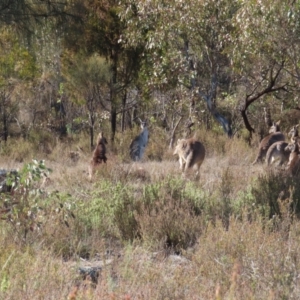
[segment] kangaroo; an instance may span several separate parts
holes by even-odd
[[[285,148],[291,152],[290,155],[289,160],[286,171],[288,175],[293,176],[298,175],[300,170],[300,158],[299,153],[300,155],[299,144],[299,138],[295,138],[292,143],[291,143]]]
[[[253,161],[253,165],[257,163],[257,162],[261,162],[264,157],[265,157],[268,150],[273,143],[280,141],[285,141],[285,137],[280,131],[280,127],[279,129],[280,120],[272,125],[269,131],[269,135],[262,139],[262,141],[260,142],[258,154],[254,162]]]
[[[103,132],[100,132],[97,138],[97,144],[95,150],[94,149],[93,154],[89,167],[89,178],[91,179],[96,169],[102,162],[105,163],[106,163],[107,159],[106,154],[106,147],[107,141],[105,137],[103,136]]]
[[[142,132],[137,136],[135,137],[131,143],[129,148],[130,150],[130,156],[133,161],[138,161],[142,159],[144,154],[145,149],[148,143],[149,135],[147,124],[147,122],[145,121],[140,120],[141,124],[141,128]]]
[[[267,165],[268,165],[272,164],[274,160],[278,157],[280,161],[279,162],[279,166],[282,166],[284,163],[289,161],[290,151],[288,147],[287,149],[288,143],[283,141],[279,141],[274,143],[269,147],[269,148],[266,154],[266,159]],[[288,136],[291,136],[291,142],[293,142],[295,138],[299,136],[298,131],[298,129],[297,129],[299,125],[294,125],[288,134]]]
[[[190,139],[178,139],[173,155],[177,155],[179,156],[179,160],[180,168],[181,169],[183,173],[185,173],[191,168],[196,165],[197,169],[196,176],[198,176],[201,164],[203,163],[205,156],[205,148],[203,144],[193,138],[188,138]]]

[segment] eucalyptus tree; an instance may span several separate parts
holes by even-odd
[[[24,90],[29,81],[33,80],[36,75],[37,68],[34,57],[30,54],[26,48],[22,47],[14,33],[9,27],[2,27],[0,30],[0,43],[1,47],[0,58],[0,120],[1,124],[0,128],[1,132],[1,138],[7,141],[9,133],[9,127],[17,118],[19,110],[19,102],[21,101]]]
[[[120,1],[112,0],[99,1],[93,0],[91,1],[83,1],[84,9],[80,12],[82,17],[83,23],[79,24],[75,24],[72,30],[72,34],[66,37],[67,45],[70,50],[74,52],[78,52],[83,51],[89,55],[96,53],[108,60],[110,66],[111,72],[109,87],[109,103],[106,107],[110,115],[111,135],[111,141],[114,141],[115,134],[117,129],[117,118],[119,114],[123,114],[127,107],[127,92],[130,86],[134,86],[134,81],[136,80],[141,59],[142,59],[140,47],[131,47],[125,48],[122,42],[122,35],[127,25],[119,18],[120,5]]]
[[[128,23],[125,40],[129,45],[145,45],[147,52],[148,63],[145,71],[148,75],[149,84],[153,84],[160,88],[167,85],[180,86],[192,92],[196,97],[204,99],[210,112],[222,126],[226,133],[231,136],[232,132],[229,121],[217,110],[217,100],[221,91],[228,91],[230,87],[230,59],[225,52],[230,42],[227,36],[234,29],[231,22],[239,6],[239,1],[219,0],[198,1],[194,0],[182,1],[175,0],[166,2],[156,0],[144,1],[132,1],[123,2],[123,9],[120,13],[122,19]],[[194,99],[191,94],[187,106],[195,106]]]
[[[0,3],[0,29],[6,30],[9,29],[15,39],[18,38],[14,43],[19,45],[20,49],[26,49],[29,56],[33,57],[36,69],[35,76],[31,78],[27,77],[18,80],[19,87],[26,85],[27,87],[23,92],[23,96],[20,100],[20,108],[22,111],[17,119],[19,126],[28,129],[24,130],[28,133],[30,128],[34,127],[35,123],[46,125],[48,119],[52,124],[52,106],[57,106],[58,103],[62,104],[60,92],[61,81],[60,66],[60,55],[62,51],[62,46],[61,42],[66,30],[72,22],[80,23],[79,7],[81,7],[81,1],[57,0],[38,1],[26,0],[2,0]],[[61,124],[63,120],[59,117],[58,123]]]
[[[77,16],[74,11],[78,10],[78,5],[79,7],[81,1],[57,0],[38,1],[26,0],[0,0],[0,26],[12,25],[17,28],[24,32],[24,30],[30,30],[33,28],[31,26],[35,21],[40,22],[46,18],[51,18],[62,21],[67,20],[65,19],[71,17],[73,18]]]
[[[109,90],[111,75],[110,65],[105,59],[96,54],[90,56],[77,54],[74,58],[72,55],[65,55],[63,75],[66,81],[65,86],[67,91],[66,91],[72,102],[76,103],[79,107],[83,107],[84,114],[81,119],[88,119],[88,124],[90,136],[90,145],[93,150],[94,144],[94,133],[96,124],[101,122],[105,117],[105,111],[108,112],[110,103]]]
[[[235,16],[233,23],[235,27],[235,32],[230,37],[232,44],[230,51],[232,59],[232,66],[234,70],[237,84],[243,92],[242,100],[240,102],[240,110],[245,126],[248,130],[251,138],[254,129],[249,117],[257,124],[257,121],[252,117],[253,113],[258,113],[261,119],[262,106],[267,106],[267,96],[272,95],[275,100],[274,104],[278,103],[280,107],[283,102],[287,103],[286,99],[293,99],[299,91],[299,58],[299,46],[300,48],[299,37],[300,22],[299,15],[299,3],[295,2],[292,6],[290,1],[272,1],[268,0],[260,1],[259,5],[249,0],[244,0],[240,2],[240,7]],[[250,114],[248,109],[256,103],[259,109]]]

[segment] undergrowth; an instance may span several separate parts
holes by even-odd
[[[200,180],[189,180],[181,176],[177,163],[153,143],[149,149],[144,162],[135,164],[127,163],[126,151],[122,148],[118,156],[108,156],[108,163],[99,170],[92,182],[85,178],[84,171],[91,153],[86,151],[75,165],[68,165],[66,151],[76,147],[72,144],[65,148],[61,145],[52,151],[51,161],[36,160],[25,162],[16,177],[9,178],[7,183],[11,188],[8,192],[0,194],[0,298],[7,299],[224,299],[297,299],[300,289],[298,282],[300,266],[299,244],[299,202],[300,192],[297,178],[288,178],[278,171],[267,172],[263,166],[249,166],[254,151],[241,161],[236,160],[239,150],[246,151],[247,147],[242,141],[222,139],[216,141],[215,135],[205,135],[199,131],[199,139],[203,138],[208,154],[200,171]],[[78,267],[83,261],[91,264],[95,261],[103,262],[109,259],[110,263],[101,267],[101,275],[96,286],[89,286],[78,274]],[[131,138],[119,136],[120,142],[127,145]],[[43,177],[53,178],[49,185],[43,185]],[[52,173],[47,164],[55,165]],[[152,156],[156,162],[148,162]],[[251,172],[251,177],[244,176]]]

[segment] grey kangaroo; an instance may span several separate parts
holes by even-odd
[[[184,174],[190,169],[196,166],[197,170],[196,172],[196,176],[200,175],[199,174],[200,167],[202,164],[204,160],[205,156],[205,148],[203,144],[199,141],[198,141],[193,138],[189,138],[191,139],[179,139],[176,146],[173,154],[179,156],[179,160],[180,168]]]
[[[262,162],[263,158],[265,157],[268,150],[273,143],[280,141],[285,141],[285,136],[280,131],[280,127],[279,129],[280,120],[272,125],[269,131],[269,135],[268,135],[264,138],[262,140],[259,145],[259,148],[257,156],[253,164],[255,164],[258,162]]]
[[[133,161],[138,161],[142,159],[144,154],[145,149],[148,143],[149,135],[147,124],[147,122],[145,121],[140,120],[141,124],[141,130],[142,130],[140,134],[134,138],[130,145],[130,156]]]
[[[281,166],[289,161],[290,151],[288,147],[287,149],[288,143],[283,141],[279,141],[274,143],[273,143],[268,150],[266,155],[266,159],[267,165],[268,165],[272,164],[275,160],[277,157],[279,160],[279,166]],[[291,129],[287,135],[291,137],[291,141],[293,144],[294,139],[299,137],[298,130],[298,126],[300,125],[296,125],[291,128]]]

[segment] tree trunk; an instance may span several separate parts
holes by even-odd
[[[249,141],[248,141],[250,145],[252,138],[252,133],[256,132],[255,131],[253,127],[251,126],[247,116],[246,111],[247,108],[243,108],[245,109],[241,109],[241,113],[244,123],[245,126],[249,133]]]
[[[214,104],[213,103],[213,99],[214,99],[216,95],[217,83],[216,76],[213,76],[212,78],[211,89],[208,95],[203,93],[200,90],[199,93],[201,97],[206,101],[207,107],[209,111],[216,120],[222,125],[223,129],[227,134],[228,137],[232,137],[232,129],[230,124],[226,118],[217,111]]]
[[[126,117],[126,106],[127,98],[127,94],[126,90],[125,90],[122,100],[122,114],[121,127],[121,131],[124,132],[126,128],[125,129]]]
[[[116,132],[117,115],[116,108],[114,107],[112,107],[111,114],[111,142],[114,143],[114,140]]]
[[[244,105],[242,109],[240,111],[246,128],[249,132],[249,144],[251,141],[252,137],[252,133],[255,133],[254,128],[250,125],[246,112],[248,108],[251,104],[259,99],[263,96],[267,94],[273,93],[281,90],[283,91],[287,91],[286,89],[287,83],[277,85],[280,80],[279,76],[284,69],[285,61],[282,61],[280,65],[274,64],[268,71],[268,76],[269,78],[267,83],[264,88],[259,89],[260,85],[260,83],[259,83],[253,88],[253,92],[247,95],[246,94]]]
[[[91,113],[90,116],[90,144],[92,151],[94,148],[94,143],[93,145],[94,137],[94,129],[95,119],[93,115]]]
[[[117,107],[116,90],[115,90],[117,82],[117,72],[118,56],[113,50],[111,54],[112,66],[112,75],[110,91],[111,111],[111,115],[110,119],[111,123],[111,140],[112,146],[114,143],[115,136],[116,132],[117,114]]]
[[[4,141],[7,142],[8,136],[8,127],[7,116],[4,110],[3,117],[3,125],[4,137]]]

